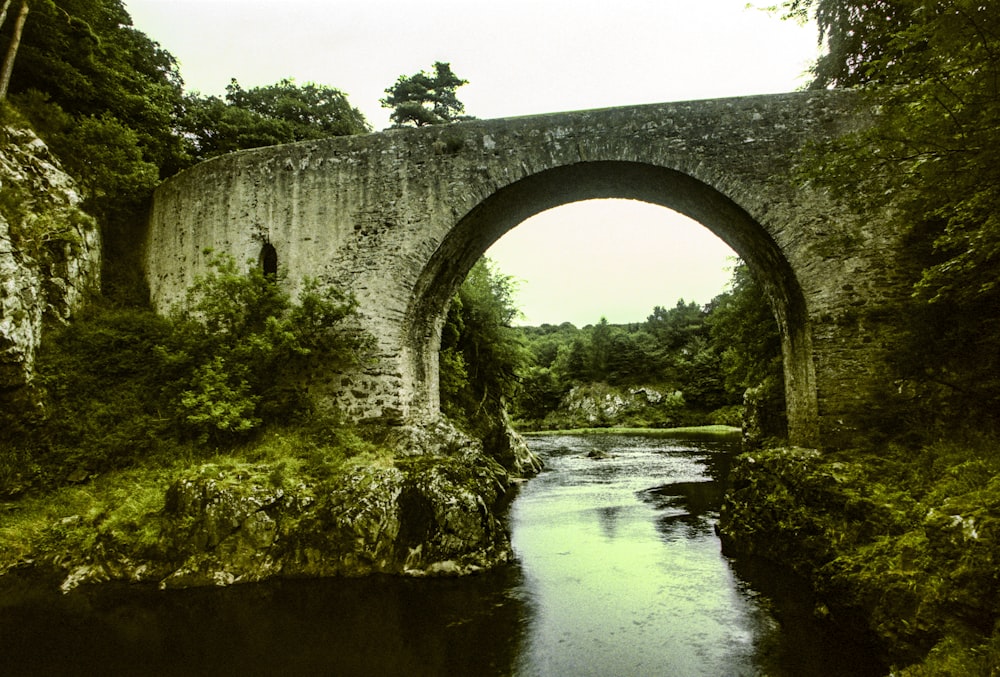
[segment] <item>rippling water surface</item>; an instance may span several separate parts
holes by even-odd
[[[531,438],[530,445],[546,459],[546,471],[523,485],[511,509],[512,535],[518,563],[504,570],[465,579],[408,580],[382,576],[356,580],[288,581],[226,588],[163,592],[147,586],[114,585],[83,588],[61,596],[50,583],[29,576],[0,578],[0,675],[196,675],[487,676],[710,676],[769,675],[773,677],[877,675],[882,671],[859,647],[818,627],[812,617],[812,602],[792,578],[771,569],[739,567],[721,555],[714,529],[722,489],[712,478],[724,476],[729,457],[726,443],[706,440],[611,435]]]
[[[530,445],[547,461],[546,471],[526,485],[512,508],[513,543],[523,570],[522,596],[528,609],[528,623],[516,670],[522,675],[860,675],[881,673],[864,651],[843,639],[824,633],[812,619],[809,596],[784,574],[763,570],[756,571],[757,587],[736,575],[731,561],[722,556],[714,530],[723,486],[713,479],[726,475],[732,442],[647,436],[598,436],[534,437]]]

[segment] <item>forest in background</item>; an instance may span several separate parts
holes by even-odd
[[[746,392],[753,390],[754,415],[765,422],[756,437],[780,439],[785,435],[784,392],[780,340],[769,304],[744,263],[735,261],[730,288],[705,305],[681,299],[672,307],[656,306],[644,322],[613,326],[604,319],[580,329],[570,323],[532,327],[514,325],[518,312],[513,299],[517,282],[494,268],[488,259],[477,264],[453,302],[443,334],[440,365],[442,405],[447,415],[467,425],[485,410],[507,407],[519,428],[526,430],[604,427],[662,428],[712,424],[742,425]],[[648,396],[645,403],[619,412],[572,411],[581,399],[627,398],[640,390]]]

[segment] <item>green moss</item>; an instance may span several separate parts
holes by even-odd
[[[82,483],[31,495],[0,505],[0,572],[25,561],[54,562],[66,557],[84,557],[98,547],[105,551],[147,555],[160,548],[162,517],[167,489],[180,478],[209,477],[228,488],[258,486],[287,489],[309,486],[332,487],[360,466],[392,465],[393,453],[366,442],[352,430],[341,427],[322,434],[305,426],[270,430],[259,439],[223,453],[206,454],[188,446],[170,454],[158,454],[128,469],[112,469]]]
[[[963,669],[986,662],[996,669],[993,630],[1000,622],[1000,610],[994,601],[1000,597],[1000,459],[995,458],[996,440],[985,437],[936,443],[920,449],[890,448],[877,453],[855,452],[827,455],[801,450],[778,449],[746,454],[737,459],[719,525],[728,554],[753,553],[787,564],[810,579],[836,617],[861,618],[897,666],[918,665],[926,659],[927,673],[914,668],[903,674],[991,674]],[[976,647],[980,658],[960,658],[955,646]]]

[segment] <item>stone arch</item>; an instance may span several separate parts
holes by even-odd
[[[406,314],[403,361],[413,383],[414,409],[435,417],[439,411],[438,356],[441,333],[449,302],[473,265],[496,240],[528,218],[547,209],[587,199],[618,198],[638,200],[667,207],[692,218],[715,233],[746,261],[768,295],[782,338],[782,343],[790,442],[802,446],[818,446],[819,434],[816,378],[807,309],[801,286],[789,262],[767,230],[731,199],[717,189],[682,172],[651,164],[628,161],[598,161],[577,163],[543,170],[499,189],[481,201],[450,229],[420,274]]]

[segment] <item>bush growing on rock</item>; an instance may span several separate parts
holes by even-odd
[[[52,332],[44,342],[37,363],[38,381],[45,392],[46,406],[43,420],[32,426],[7,425],[0,435],[0,495],[21,493],[32,485],[78,481],[112,468],[125,468],[159,453],[172,457],[185,452],[187,443],[212,444],[214,448],[230,448],[269,426],[299,422],[313,409],[310,397],[302,383],[302,375],[317,359],[329,364],[360,359],[367,341],[342,328],[356,306],[350,295],[309,282],[294,301],[260,271],[241,272],[231,259],[218,258],[211,272],[192,287],[185,308],[164,319],[147,310],[96,306],[72,324]]]

